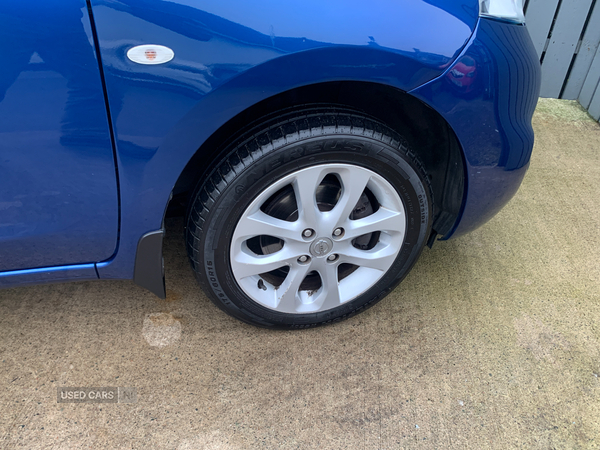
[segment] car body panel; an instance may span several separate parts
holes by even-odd
[[[482,19],[473,38],[453,66],[441,77],[411,92],[415,96],[439,112],[448,122],[460,141],[465,159],[466,191],[461,215],[454,228],[445,238],[460,236],[481,226],[495,215],[513,196],[519,187],[527,169],[533,147],[534,137],[531,121],[539,97],[541,70],[534,47],[526,27],[489,19]],[[457,72],[464,77],[457,78]]]
[[[73,230],[72,245],[55,248],[58,263],[74,265],[0,273],[0,286],[89,278],[130,279],[141,270],[138,251],[142,236],[161,234],[166,206],[179,176],[200,147],[222,126],[257,103],[294,89],[326,82],[351,80],[378,84],[411,94],[444,117],[462,147],[465,175],[462,211],[453,229],[444,239],[460,235],[484,223],[512,197],[525,174],[533,141],[531,118],[539,90],[539,66],[525,27],[478,17],[478,0],[418,0],[359,2],[276,1],[272,0],[210,2],[206,0],[88,0],[91,23],[81,16],[84,4],[78,0],[56,0],[48,3],[73,8],[72,16],[77,15],[85,32],[87,54],[94,54],[94,37],[102,59],[81,65],[91,72],[96,87],[89,94],[95,108],[80,117],[82,130],[96,139],[93,149],[69,147],[59,160],[68,159],[61,176],[81,198],[78,208],[70,211],[80,225],[94,218],[92,226]],[[127,59],[129,49],[146,44],[167,46],[175,56],[165,64],[143,65]],[[83,253],[98,250],[93,236],[87,244],[77,230],[96,230],[102,241],[108,243],[97,258],[82,260]],[[116,179],[106,114],[98,104],[107,101],[118,173]],[[117,182],[120,189],[120,226],[117,234]],[[147,250],[159,263],[161,246]],[[13,181],[27,195],[40,194]],[[37,235],[50,239],[49,230],[39,228]],[[45,22],[38,12],[27,20]],[[97,89],[103,79],[106,97]],[[57,167],[42,159],[38,166]],[[68,217],[60,225],[70,231]],[[52,147],[46,146],[44,156],[52,155]],[[59,136],[68,134],[55,124]],[[161,273],[161,267],[153,267],[152,273]],[[46,77],[60,76],[50,70]],[[18,35],[19,30],[13,26],[11,33]],[[3,222],[0,203],[0,229]]]
[[[49,0],[42,2],[22,0],[3,3],[0,7],[0,44],[2,48],[2,67],[0,71],[0,192],[0,272],[79,263],[91,263],[112,257],[115,251],[118,237],[118,198],[114,159],[99,68],[95,54],[89,18],[84,0]],[[20,280],[23,273],[15,274]]]
[[[231,118],[260,101],[294,88],[323,82],[349,79],[381,83],[407,91],[439,76],[449,65],[468,41],[477,22],[477,0],[463,0],[461,9],[444,0],[406,0],[401,2],[307,1],[278,2],[273,0],[213,2],[209,1],[96,0],[92,2],[115,133],[122,196],[121,249],[114,260],[97,266],[101,278],[132,278],[136,245],[142,235],[161,228],[165,205],[181,172],[206,139]],[[175,59],[164,65],[140,65],[127,59],[126,53],[130,48],[145,44],[163,45],[175,51]],[[431,23],[436,23],[439,33],[432,33]]]

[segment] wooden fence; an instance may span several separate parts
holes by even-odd
[[[600,0],[525,0],[525,8],[528,28],[542,64],[542,79],[541,96],[545,97],[578,100],[590,113],[595,119],[600,120]]]

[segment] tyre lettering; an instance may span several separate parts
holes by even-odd
[[[321,144],[314,144],[310,146],[311,147],[307,150],[311,153],[319,152],[323,150],[323,145]]]
[[[269,164],[270,168],[268,171],[271,171],[284,164],[284,155],[281,155],[280,158],[274,161],[273,161]],[[267,173],[267,171],[264,172]]]
[[[356,152],[360,152],[364,151],[364,144],[360,143],[349,143],[344,141],[334,140],[336,141],[329,142],[325,148],[325,150],[338,150]]]
[[[304,156],[306,153],[306,149],[303,145],[302,147],[298,147],[293,149],[290,153],[290,155],[295,159]]]
[[[214,292],[217,296],[221,298],[225,298],[225,296],[221,289],[216,277],[215,278],[215,273],[213,270],[214,264],[212,261],[208,260],[206,262],[207,269],[206,271],[210,282],[212,287],[214,288]]]
[[[421,224],[425,224],[426,222],[426,217],[425,200],[423,195],[421,193],[418,197],[420,206],[421,208]]]

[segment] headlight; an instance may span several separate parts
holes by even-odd
[[[480,16],[496,18],[518,23],[525,23],[525,18],[523,10],[523,6],[524,0],[479,0],[480,4]]]

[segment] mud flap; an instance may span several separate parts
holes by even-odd
[[[164,261],[162,252],[162,248],[164,233],[164,229],[158,231],[150,232],[141,237],[138,243],[134,271],[134,282],[140,286],[148,290],[162,299],[166,299],[166,291],[164,273]]]

